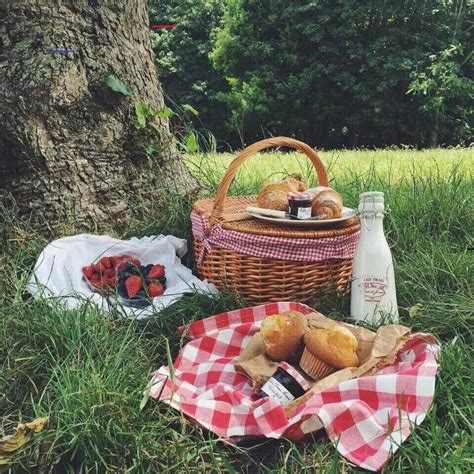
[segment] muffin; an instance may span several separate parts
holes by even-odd
[[[302,370],[314,379],[321,379],[333,372],[348,367],[355,367],[359,365],[359,361],[356,352],[358,348],[358,342],[355,336],[346,328],[342,326],[336,326],[326,329],[313,329],[307,332],[304,337],[305,348],[300,363]]]
[[[295,311],[287,311],[282,313],[268,316],[263,320],[260,332],[265,348],[266,354],[271,360],[276,361],[291,360],[297,353],[303,337],[307,329],[307,324],[306,319],[302,313]]]

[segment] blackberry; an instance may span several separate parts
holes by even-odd
[[[141,273],[139,268],[134,266],[129,272],[131,275],[140,276],[141,276]]]
[[[147,266],[146,264],[145,270],[146,268],[146,273],[148,276],[148,274],[152,268],[153,266],[153,264],[148,264]]]
[[[128,295],[126,287],[124,283],[120,283],[117,288],[118,292],[119,295],[123,298],[128,298]]]

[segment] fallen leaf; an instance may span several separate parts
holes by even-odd
[[[16,453],[19,450],[28,442],[32,433],[36,433],[42,431],[45,425],[48,421],[50,417],[42,417],[27,423],[19,423],[14,433],[0,438],[0,466],[9,464]]]

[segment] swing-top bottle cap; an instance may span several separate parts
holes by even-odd
[[[375,191],[371,191],[369,192],[365,192],[360,194],[360,201],[368,201],[368,200],[376,202],[384,202],[384,193],[382,192]]]
[[[384,192],[371,191],[369,192],[365,192],[360,194],[359,201],[359,207],[358,209],[360,213],[368,212],[383,213],[384,211]]]

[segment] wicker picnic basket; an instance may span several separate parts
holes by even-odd
[[[247,206],[256,205],[256,196],[227,197],[227,192],[238,169],[248,158],[266,148],[283,146],[293,148],[304,153],[312,162],[320,185],[327,186],[328,180],[325,168],[316,152],[305,143],[286,137],[276,137],[257,142],[243,150],[230,164],[219,186],[215,198],[199,200],[193,206],[191,217],[193,225],[194,249],[198,274],[222,290],[229,289],[240,294],[251,304],[256,304],[295,299],[306,302],[329,290],[347,291],[352,269],[352,258],[360,229],[358,217],[341,222],[336,225],[312,228],[274,225],[252,218],[245,211]],[[328,258],[313,258],[307,256],[319,252],[319,246],[324,249],[322,255],[328,254]],[[299,249],[309,245],[310,252],[299,255]],[[272,258],[276,249],[281,250],[278,258]]]

